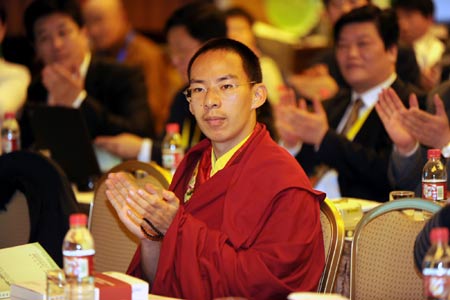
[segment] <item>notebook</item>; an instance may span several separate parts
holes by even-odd
[[[79,191],[93,190],[95,181],[101,174],[98,162],[93,147],[91,138],[87,126],[86,122],[80,110],[66,107],[41,105],[29,105],[28,113],[31,127],[34,135],[36,148],[40,150],[49,151],[50,157],[58,163],[64,171],[71,182],[75,183]]]

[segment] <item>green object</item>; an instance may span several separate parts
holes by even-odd
[[[287,31],[298,35],[299,36],[303,36],[310,32],[317,24],[320,18],[322,7],[321,1],[317,0],[265,0],[266,13],[269,20],[273,25]]]

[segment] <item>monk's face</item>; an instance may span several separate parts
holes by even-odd
[[[215,155],[219,157],[247,137],[254,129],[256,122],[256,116],[255,109],[263,104],[266,98],[266,90],[264,84],[252,84],[244,70],[240,56],[235,53],[224,50],[212,50],[201,55],[195,60],[191,68],[190,77],[190,89],[192,93],[190,104],[190,110],[194,115],[201,130],[212,142]]]

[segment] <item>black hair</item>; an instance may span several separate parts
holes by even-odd
[[[73,20],[80,28],[83,27],[83,20],[80,8],[77,0],[34,0],[26,9],[24,15],[24,22],[25,26],[26,34],[30,41],[34,42],[35,37],[34,32],[34,27],[36,22],[42,18],[58,13],[62,14],[67,15],[73,19]]]
[[[200,56],[208,52],[221,50],[234,53],[240,57],[242,61],[243,68],[250,81],[254,81],[258,83],[262,82],[262,74],[260,65],[259,60],[255,53],[252,50],[242,43],[228,38],[215,38],[217,39],[212,39],[205,43],[194,55],[191,59],[188,66],[188,78],[190,78],[191,68],[196,59]]]
[[[380,36],[384,43],[385,49],[389,49],[393,46],[398,45],[399,33],[399,26],[395,12],[391,9],[387,9],[383,10],[373,5],[367,5],[355,9],[343,15],[336,23],[334,27],[334,39],[336,45],[342,30],[346,25],[356,23],[370,22],[375,25]]]
[[[432,0],[391,0],[391,5],[393,9],[397,9],[399,8],[404,9],[410,11],[419,11],[423,16],[428,17],[433,17],[435,8]]]
[[[252,15],[247,11],[240,7],[233,7],[228,9],[224,12],[226,17],[241,17],[245,18],[247,22],[252,26],[255,21]]]
[[[166,36],[170,29],[177,26],[184,26],[190,35],[195,39],[201,42],[205,42],[212,38],[226,37],[227,31],[225,17],[223,13],[216,8],[214,4],[202,2],[192,2],[178,9],[170,16],[165,25],[164,31]]]

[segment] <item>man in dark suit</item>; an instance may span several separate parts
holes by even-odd
[[[41,73],[32,83],[29,88],[27,102],[44,103],[50,105],[77,108],[81,110],[86,120],[90,132],[93,137],[106,134],[115,135],[124,132],[131,132],[144,136],[153,136],[153,125],[146,99],[146,89],[142,74],[137,70],[96,59],[90,55],[87,39],[81,20],[81,13],[76,2],[68,1],[48,1],[38,0],[29,5],[25,12],[24,20],[27,34],[34,45],[38,59],[43,63],[44,67]],[[25,146],[29,145],[33,139],[27,126],[23,126],[23,138]]]
[[[354,197],[386,201],[390,187],[387,176],[388,161],[392,144],[378,116],[373,108],[378,100],[378,95],[384,88],[393,87],[404,101],[412,91],[417,91],[411,86],[406,85],[397,77],[395,66],[397,55],[398,25],[393,11],[384,11],[371,5],[355,9],[341,17],[335,26],[334,32],[336,57],[341,72],[351,88],[350,90],[342,90],[332,99],[323,104],[318,100],[313,100],[313,110],[309,112],[303,99],[297,104],[285,100],[277,109],[277,126],[284,145],[297,159],[311,178],[317,179],[316,188],[325,190],[330,198],[345,197]]]

